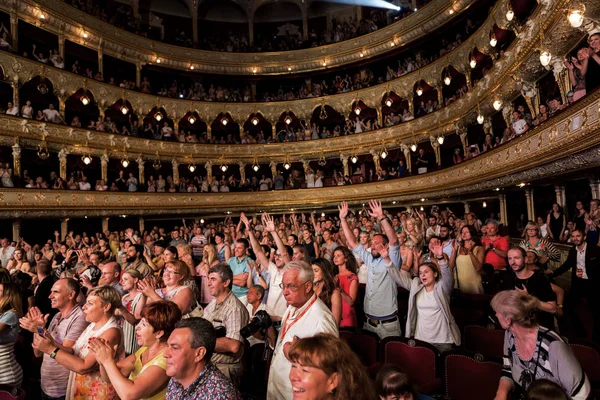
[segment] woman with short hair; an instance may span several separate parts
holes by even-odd
[[[159,301],[145,307],[142,312],[142,318],[136,329],[136,334],[139,350],[118,362],[114,360],[113,349],[101,340],[93,340],[90,344],[90,348],[99,364],[102,377],[113,385],[117,394],[121,400],[160,400],[165,398],[166,389],[169,378],[166,374],[166,359],[164,354],[167,349],[167,341],[176,324],[181,318],[181,312],[175,303],[168,301]]]
[[[547,379],[560,385],[572,399],[579,400],[587,399],[591,391],[590,383],[587,377],[569,345],[556,333],[538,324],[536,318],[539,302],[537,298],[517,290],[501,291],[493,297],[491,303],[500,324],[505,329],[503,370],[495,400],[503,400],[509,397],[510,392],[514,392],[511,398],[517,398],[527,390],[534,380]]]
[[[328,334],[319,334],[314,336],[297,340],[290,349],[288,356],[292,364],[289,375],[295,399],[346,400],[350,399],[371,400],[375,399],[370,381],[365,370],[357,356],[343,340]]]
[[[121,358],[123,354],[123,341],[121,329],[115,314],[116,310],[121,306],[121,297],[118,291],[111,286],[101,286],[89,290],[83,310],[86,320],[90,323],[78,339],[73,348],[73,353],[62,347],[44,330],[44,337],[34,333],[33,348],[47,354],[62,366],[70,370],[66,399],[78,400],[110,400],[118,398],[112,385],[101,378],[97,360],[89,347],[90,341],[96,338],[105,342],[112,349],[117,348],[114,358]]]
[[[190,312],[195,302],[193,292],[185,283],[190,277],[189,268],[184,262],[177,260],[173,260],[166,263],[163,276],[164,288],[156,288],[156,283],[154,279],[150,277],[143,280],[138,283],[140,289],[147,297],[147,303],[150,304],[157,301],[166,300],[172,301],[177,304],[184,315]]]

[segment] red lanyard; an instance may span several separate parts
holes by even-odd
[[[287,332],[297,321],[301,319],[304,315],[311,307],[316,301],[317,300],[317,296],[315,294],[315,297],[310,303],[294,320],[289,326],[288,328],[287,323],[288,318],[285,319],[282,325],[281,335],[282,341],[285,336]]]

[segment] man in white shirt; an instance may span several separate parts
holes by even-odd
[[[516,135],[519,136],[523,134],[529,130],[529,127],[525,119],[523,119],[520,113],[520,112],[515,110],[514,112],[513,110],[513,119],[511,125]]]
[[[0,261],[1,267],[6,268],[10,259],[11,259],[13,254],[16,248],[10,245],[10,241],[6,238],[2,238],[0,241]]]
[[[55,109],[53,104],[51,103],[50,103],[48,108],[43,111],[43,114],[47,122],[58,123],[63,123],[63,120],[59,112]]]
[[[83,191],[90,191],[91,189],[91,184],[87,181],[87,177],[84,176],[80,182],[79,183],[79,189]]]
[[[282,282],[283,294],[289,306],[283,316],[281,330],[275,346],[269,374],[267,400],[287,400],[293,398],[293,389],[289,377],[291,363],[288,358],[288,353],[293,343],[300,338],[311,337],[319,333],[326,333],[338,336],[338,328],[330,309],[313,293],[313,281],[314,275],[311,266],[302,261],[293,261],[286,264],[287,270],[283,276]],[[270,342],[273,332],[271,327]]]
[[[440,226],[437,222],[437,218],[434,216],[430,216],[428,219],[428,227],[426,231],[426,242],[429,243],[430,238],[433,236],[438,236],[440,231]]]
[[[8,102],[8,104],[6,112],[7,115],[18,116],[19,112],[19,110],[12,102]]]

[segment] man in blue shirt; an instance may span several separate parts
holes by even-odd
[[[235,244],[234,251],[234,256],[229,259],[228,263],[233,273],[233,287],[232,291],[237,298],[246,306],[247,304],[247,294],[248,290],[247,283],[248,276],[250,272],[250,267],[248,261],[248,257],[246,254],[249,244],[246,239],[238,239]]]
[[[382,339],[389,336],[399,336],[401,332],[399,320],[397,313],[397,286],[388,273],[388,264],[380,254],[381,250],[387,250],[390,260],[395,268],[401,265],[398,239],[390,222],[383,212],[381,202],[372,199],[369,203],[370,210],[369,215],[381,225],[384,233],[376,233],[371,240],[371,250],[370,254],[363,245],[358,243],[346,219],[348,212],[348,202],[342,202],[339,207],[339,215],[348,246],[356,257],[362,259],[368,270],[364,303],[364,310],[366,318],[364,329],[374,332]]]

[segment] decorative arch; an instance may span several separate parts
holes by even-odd
[[[143,120],[144,129],[141,135],[145,137],[152,135],[153,138],[161,138],[161,130],[166,126],[171,127],[169,128],[174,129],[174,121],[169,116],[167,112],[162,106],[156,106],[152,108],[148,114],[146,114]],[[176,140],[176,132],[173,131],[173,134],[171,140]],[[152,133],[146,131],[147,126],[151,128]]]
[[[187,134],[188,132],[195,136],[198,140],[202,137],[206,135],[207,130],[208,126],[206,122],[202,119],[200,115],[197,111],[193,110],[194,111],[189,111],[180,119],[178,124],[179,130],[184,132]]]
[[[439,108],[438,99],[438,90],[429,84],[425,80],[421,80],[416,82],[413,88],[413,93],[414,99],[413,98],[414,107],[414,117],[416,118],[427,114],[428,109],[432,107],[431,106]]]
[[[258,142],[259,138],[258,136],[262,133],[264,139],[266,140],[272,136],[272,125],[264,116],[261,112],[256,112],[251,114],[250,114],[243,124],[243,131],[251,134]]]
[[[442,89],[442,97],[443,105],[446,106],[459,98],[468,91],[468,87],[466,75],[459,71],[453,65],[448,65],[443,70],[441,75]]]
[[[110,118],[114,122],[121,128],[122,125],[132,125],[137,124],[139,118],[138,117],[132,104],[128,100],[124,99],[118,99],[104,111],[105,118]],[[142,135],[143,127],[138,127],[138,135]]]
[[[324,104],[326,105],[318,106],[314,109],[310,121],[312,127],[313,123],[314,125],[321,129],[330,129],[332,132],[336,125],[341,127],[342,131],[345,124],[345,119],[343,115],[336,110],[332,106]]]
[[[220,112],[216,117],[210,124],[211,128],[211,132],[213,140],[224,142],[227,140],[229,135],[231,135],[231,138],[235,140],[240,140],[240,125],[235,121],[230,112]]]
[[[395,125],[402,122],[402,116],[405,110],[409,111],[409,101],[399,96],[396,92],[392,91],[386,93],[381,99],[381,107],[383,118],[383,126],[390,126]]]
[[[37,75],[22,85],[19,90],[19,98],[21,103],[24,104],[27,100],[31,101],[32,106],[34,110],[34,119],[37,111],[42,111],[47,108],[50,103],[57,109],[59,109],[59,99],[54,93],[54,85],[49,79],[41,75]]]
[[[70,125],[76,117],[79,120],[82,128],[89,126],[91,121],[97,120],[100,114],[93,92],[87,89],[80,88],[68,97],[65,102],[65,122]]]

